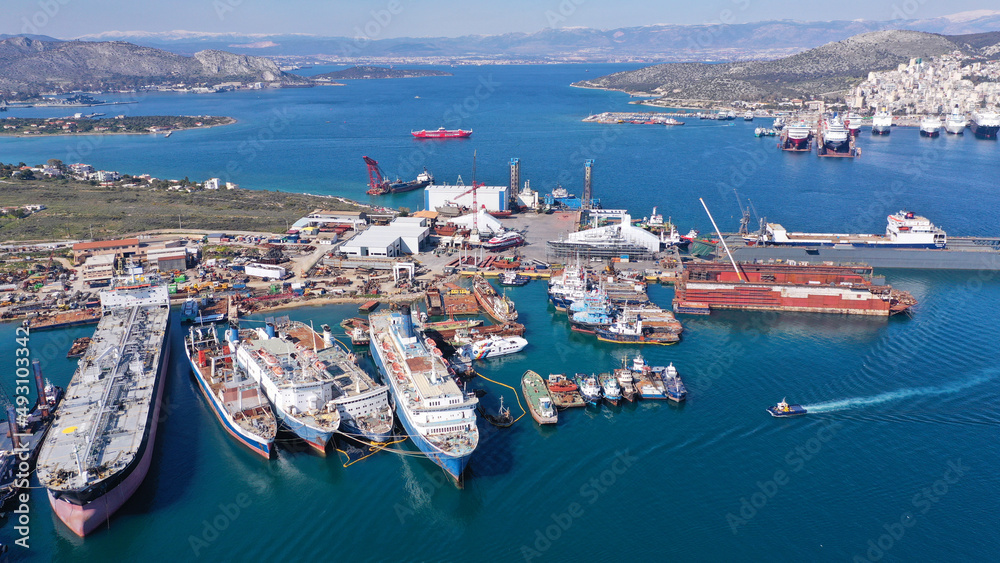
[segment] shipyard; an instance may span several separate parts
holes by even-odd
[[[817,6],[737,6],[717,24],[712,6],[595,6],[564,3],[541,15],[515,10],[373,7],[295,6],[282,11],[243,6],[208,34],[187,14],[149,5],[142,21],[129,10],[63,8],[30,34],[0,37],[0,321],[10,337],[0,342],[8,376],[0,380],[0,558],[104,560],[330,558],[353,560],[587,559],[612,550],[642,561],[663,558],[664,543],[650,542],[650,529],[666,533],[668,550],[678,560],[855,559],[987,559],[996,534],[969,515],[986,513],[998,479],[974,469],[993,463],[999,372],[990,354],[1000,300],[1000,214],[996,170],[1000,116],[1000,38],[993,9],[952,14],[941,4],[889,21],[867,20],[875,11],[840,5],[841,21],[810,21]],[[912,538],[900,542],[889,529],[913,491],[936,480],[956,459],[968,463]],[[83,103],[122,108],[118,116],[68,109]],[[30,23],[37,6],[7,18]],[[248,35],[247,21],[272,31]]]

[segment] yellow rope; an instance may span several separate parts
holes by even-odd
[[[510,424],[515,423],[526,415],[526,411],[520,402],[518,393],[514,388],[506,384],[499,382],[493,380],[489,378],[474,370],[473,369],[473,373],[477,376],[481,377],[489,382],[503,386],[513,391],[519,407],[522,411],[522,415],[521,415]]]

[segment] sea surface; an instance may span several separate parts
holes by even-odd
[[[888,282],[919,299],[911,317],[879,319],[787,313],[718,313],[706,318],[684,317],[684,340],[669,347],[618,346],[571,331],[564,315],[547,306],[543,281],[511,290],[530,343],[522,353],[481,363],[481,374],[516,389],[522,373],[606,372],[641,352],[651,365],[675,364],[690,390],[687,405],[648,402],[563,411],[555,428],[540,428],[527,416],[503,431],[480,421],[482,438],[460,490],[405,443],[352,464],[339,453],[322,459],[283,440],[277,460],[260,460],[225,434],[198,393],[182,352],[182,330],[175,316],[171,365],[153,467],[139,491],[101,531],[81,541],[53,517],[42,489],[30,491],[30,550],[12,547],[13,560],[262,560],[266,559],[563,561],[592,559],[949,561],[994,559],[1000,542],[996,519],[1000,375],[996,352],[1000,281],[995,273],[884,270]],[[570,82],[630,68],[624,65],[455,67],[455,77],[348,82],[346,86],[207,94],[151,94],[126,107],[15,110],[8,115],[54,116],[71,111],[141,114],[232,115],[238,125],[162,136],[0,139],[0,162],[43,162],[49,158],[168,178],[221,176],[247,187],[367,198],[362,154],[374,157],[390,175],[409,178],[425,166],[441,181],[472,180],[472,153],[478,153],[476,180],[505,185],[511,156],[522,159],[522,177],[544,192],[558,184],[580,194],[584,159],[595,158],[595,194],[607,206],[646,216],[654,205],[682,228],[712,229],[697,198],[703,197],[723,229],[734,230],[748,198],[758,214],[798,231],[882,232],[887,214],[906,208],[924,214],[952,234],[1000,235],[996,166],[1000,145],[970,136],[923,139],[915,129],[895,129],[889,137],[873,138],[863,130],[860,159],[826,159],[777,151],[774,139],[753,138],[752,129],[771,120],[724,123],[690,120],[682,128],[581,123],[588,113],[637,109],[624,94],[571,88]],[[64,357],[73,339],[93,332],[88,327],[30,334],[29,348],[53,383],[68,384],[76,363]],[[318,325],[356,315],[356,305],[298,308],[281,314]],[[409,130],[443,126],[475,129],[471,140],[441,142],[412,140]],[[0,329],[3,386],[12,392],[15,348],[14,324]],[[488,390],[483,404],[494,410],[501,396],[516,416],[521,412],[512,389],[477,378],[468,385]],[[811,410],[805,418],[773,419],[763,409],[784,397]],[[420,207],[419,193],[378,200],[393,206]],[[9,544],[19,537],[10,516],[0,524],[0,543]],[[649,295],[667,307],[673,290],[655,285]]]

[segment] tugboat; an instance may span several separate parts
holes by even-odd
[[[789,417],[806,414],[807,410],[800,405],[796,404],[789,405],[784,397],[782,401],[766,409],[769,414],[774,417]]]
[[[593,406],[598,406],[602,397],[602,391],[596,376],[579,373],[576,376],[576,381],[584,400],[589,404]]]
[[[527,370],[522,377],[522,391],[533,419],[540,425],[557,423],[558,415],[552,397],[541,376],[532,370]]]
[[[601,386],[604,398],[607,402],[615,406],[619,405],[622,395],[621,388],[616,377],[609,373],[602,373],[597,377]]]
[[[500,403],[497,416],[486,412],[481,403],[477,406],[478,413],[491,424],[500,428],[505,428],[509,427],[513,424],[514,420],[509,408],[505,407],[503,403],[503,396],[500,397]]]

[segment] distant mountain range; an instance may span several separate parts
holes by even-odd
[[[216,50],[202,50],[189,57],[158,49],[121,42],[54,42],[15,37],[0,40],[0,97],[25,97],[45,91],[59,91],[88,90],[101,91],[136,88],[154,84],[217,84],[230,81],[256,82],[308,83],[307,79],[282,72],[272,59],[230,53]]]
[[[889,30],[863,34],[776,60],[732,62],[716,64],[700,63],[676,63],[656,65],[632,71],[616,73],[577,83],[576,86],[617,90],[662,96],[670,101],[725,102],[734,100],[757,101],[778,101],[782,98],[806,98],[844,92],[864,79],[870,71],[888,70],[912,58],[933,56],[957,51],[969,56],[995,55],[1000,47],[1000,32],[953,36],[902,30]]]
[[[850,21],[806,22],[788,20],[725,24],[683,25],[652,25],[603,30],[588,28],[549,28],[533,33],[510,33],[498,35],[473,35],[458,37],[407,37],[370,40],[297,34],[262,35],[207,33],[180,31],[151,33],[111,31],[77,38],[86,41],[120,40],[188,55],[207,49],[274,57],[331,57],[347,61],[425,59],[435,59],[445,63],[449,59],[513,59],[535,61],[567,60],[595,62],[620,60],[677,61],[740,60],[781,57],[863,33],[890,29],[913,30],[952,35],[964,35],[1000,30],[1000,10],[978,10],[929,19],[898,19],[890,21],[854,20]]]

